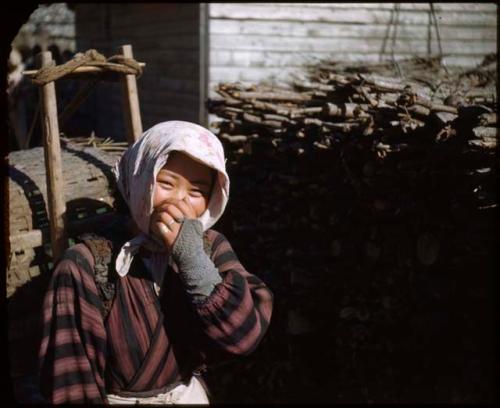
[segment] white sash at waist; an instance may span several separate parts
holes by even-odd
[[[182,383],[167,393],[162,393],[155,396],[141,398],[131,397],[123,397],[112,394],[108,394],[107,397],[110,404],[115,405],[145,404],[158,405],[181,404],[196,404],[209,405],[208,397],[203,386],[196,376],[192,376],[189,383],[186,385]]]

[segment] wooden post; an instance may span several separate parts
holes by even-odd
[[[127,140],[129,144],[134,143],[143,133],[137,86],[136,76],[131,74],[124,76],[123,81],[124,96],[125,124],[127,135]],[[127,58],[133,58],[132,45],[124,45],[120,47],[120,51],[123,56]]]
[[[41,107],[41,122],[43,133],[44,149],[47,185],[47,194],[49,215],[51,236],[52,256],[54,263],[62,254],[66,247],[67,243],[65,231],[65,216],[66,208],[64,195],[61,156],[55,83],[50,82],[40,87]],[[52,64],[52,55],[49,51],[38,54],[38,64],[41,68]]]

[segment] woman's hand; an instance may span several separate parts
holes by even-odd
[[[160,238],[165,245],[166,249],[171,252],[180,230],[182,220],[185,218],[196,219],[197,217],[195,211],[186,197],[184,200],[173,203],[166,203],[161,205],[154,209],[150,219],[150,229],[151,233]]]

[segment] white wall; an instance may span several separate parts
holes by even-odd
[[[394,53],[396,58],[434,54],[439,51],[436,33],[429,3],[399,3],[400,13],[396,13],[396,3],[333,3],[211,3],[209,7],[210,61],[209,77],[211,86],[220,81],[247,81],[254,82],[266,80],[275,83],[288,79],[290,73],[299,71],[303,65],[327,58],[342,60],[360,60],[377,61],[390,58],[393,33],[397,25]],[[497,7],[495,3],[434,3],[445,64],[471,67],[479,62],[486,54],[497,51]]]

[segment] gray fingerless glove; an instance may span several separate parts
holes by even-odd
[[[180,277],[185,285],[187,291],[196,303],[208,297],[218,283],[223,282],[218,270],[204,250],[203,245],[203,230],[202,223],[198,220],[185,218],[182,222],[180,231],[172,250],[172,256],[179,268]]]

